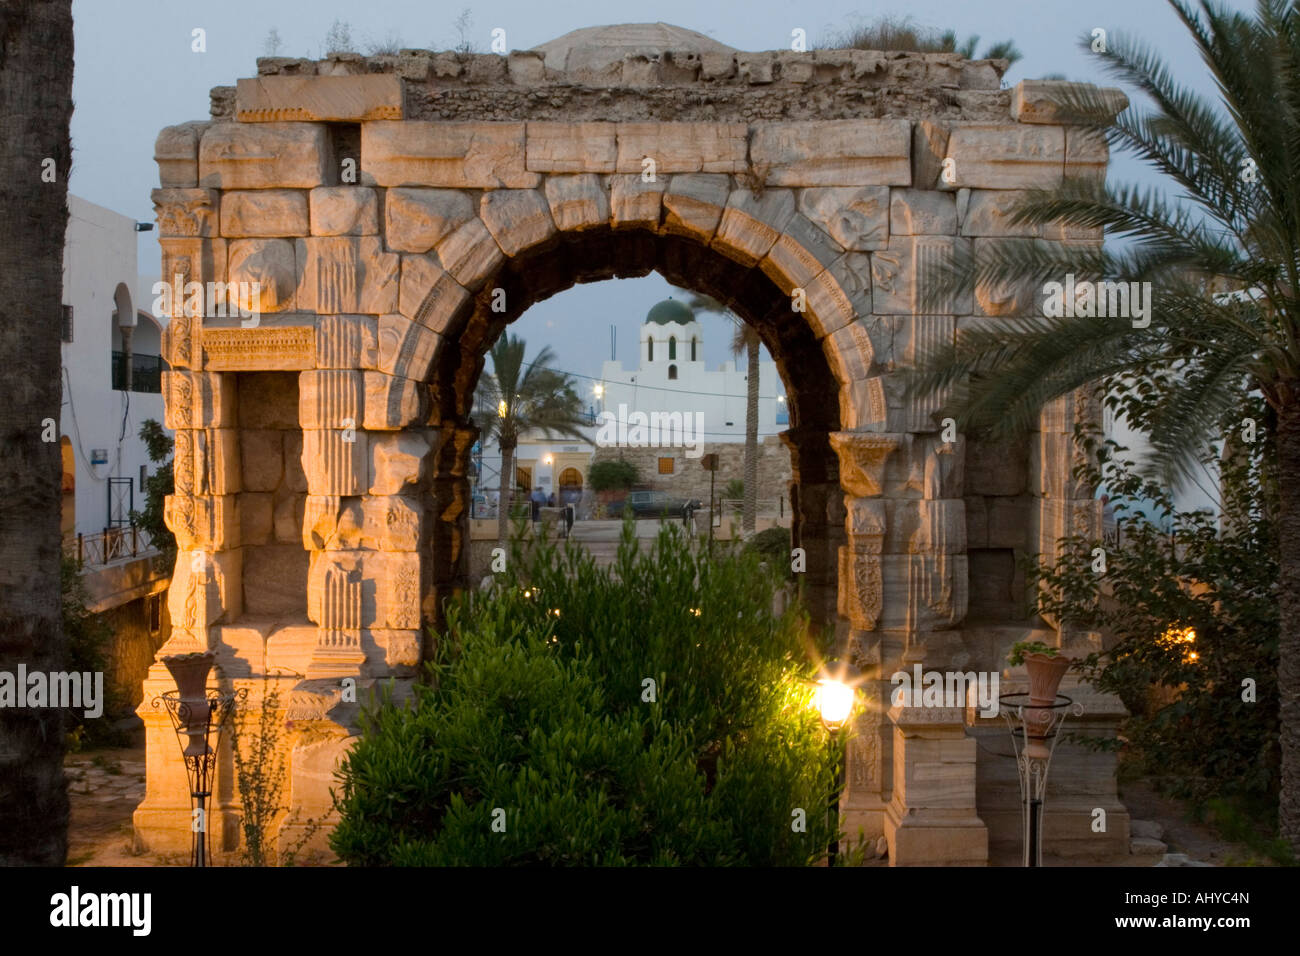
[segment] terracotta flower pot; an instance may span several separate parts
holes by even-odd
[[[176,683],[184,717],[184,731],[191,738],[184,750],[185,756],[199,756],[208,752],[207,736],[210,711],[206,689],[207,680],[215,659],[211,651],[168,656],[162,660]]]
[[[1029,757],[1044,759],[1048,757],[1050,752],[1045,741],[1053,724],[1053,711],[1050,707],[1055,701],[1060,684],[1072,661],[1068,658],[1036,652],[1025,655],[1024,661],[1030,684],[1029,694],[1031,706],[1025,708],[1023,717],[1026,737],[1026,752]]]

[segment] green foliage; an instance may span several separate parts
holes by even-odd
[[[1094,653],[1083,662],[1084,676],[1101,689],[1118,695],[1131,713],[1124,726],[1125,756],[1140,772],[1157,775],[1156,784],[1170,794],[1199,801],[1217,797],[1277,801],[1279,774],[1277,657],[1279,632],[1277,524],[1266,517],[1276,506],[1275,489],[1267,482],[1268,440],[1242,446],[1222,464],[1222,524],[1206,512],[1178,513],[1162,486],[1145,479],[1115,453],[1121,449],[1080,428],[1080,437],[1101,463],[1080,466],[1080,477],[1105,483],[1123,526],[1119,548],[1107,548],[1105,575],[1092,571],[1092,550],[1098,543],[1078,536],[1065,539],[1065,554],[1055,568],[1036,568],[1044,609],[1057,617],[1067,629],[1103,632],[1114,642],[1105,653]],[[1242,700],[1246,680],[1254,682],[1254,702]],[[1241,421],[1241,409],[1227,417]],[[1148,515],[1135,511],[1140,502]]]
[[[842,740],[832,752],[811,704],[813,670],[800,647],[807,620],[794,608],[778,618],[770,612],[774,580],[753,557],[719,547],[712,559],[672,526],[666,526],[651,549],[642,554],[628,524],[614,566],[603,570],[581,549],[559,550],[545,539],[527,556],[516,539],[509,567],[493,588],[451,606],[427,686],[418,686],[409,707],[385,701],[365,713],[362,738],[343,762],[336,801],[342,815],[331,846],[348,863],[373,865],[805,865],[823,855],[830,835],[825,810],[832,782],[832,759],[842,759]],[[792,829],[795,809],[806,811],[806,832]],[[647,700],[647,679],[654,680],[654,701]]]
[[[1027,654],[1043,654],[1049,656],[1055,656],[1059,653],[1058,649],[1039,641],[1020,641],[1013,645],[1007,657],[1008,663],[1014,666],[1022,665]]]
[[[835,35],[823,46],[827,48],[932,53],[957,53],[968,59],[1005,59],[1014,64],[1023,57],[1012,41],[1008,40],[991,45],[977,58],[976,50],[980,37],[974,34],[959,42],[955,32],[917,26],[911,17],[880,16],[867,23],[858,23]]]
[[[105,673],[108,663],[108,647],[113,635],[110,627],[102,616],[88,611],[85,604],[87,597],[76,560],[64,555],[60,567],[62,627],[68,649],[67,670],[75,672]],[[124,743],[112,729],[110,721],[104,718],[86,719],[83,710],[72,709],[66,713],[67,749],[74,751],[89,748],[120,745]],[[122,702],[113,697],[111,687],[105,683],[104,715],[117,712]]]
[[[773,527],[757,533],[745,545],[745,550],[756,552],[773,567],[778,569],[788,567],[791,556],[791,535],[789,529],[778,527]]]
[[[164,462],[151,476],[146,477],[144,490],[145,508],[141,511],[132,511],[131,518],[133,524],[147,531],[153,544],[160,552],[157,562],[160,567],[170,570],[174,565],[177,548],[174,536],[166,526],[164,519],[164,499],[174,492],[173,465],[170,459],[173,451],[173,442],[156,420],[148,419],[141,424],[139,436],[144,442],[151,461],[155,463]]]
[[[523,433],[535,429],[548,438],[558,436],[584,438],[583,428],[586,423],[581,400],[576,393],[574,381],[567,374],[547,367],[556,357],[546,346],[537,352],[531,362],[525,361],[526,341],[506,332],[497,341],[489,353],[493,372],[481,374],[476,392],[474,416],[484,441],[494,437],[502,449],[513,449]]]
[[[737,478],[733,478],[727,482],[722,491],[722,498],[730,500],[739,500],[744,498],[744,480]]]
[[[639,482],[640,476],[634,463],[621,459],[608,459],[591,464],[588,474],[588,481],[591,488],[596,492],[629,489]]]

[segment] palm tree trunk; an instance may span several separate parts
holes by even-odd
[[[742,531],[747,535],[753,533],[756,523],[757,480],[758,464],[759,372],[760,343],[756,334],[750,334],[747,343],[747,385],[746,440],[744,464],[744,489],[742,513]]]
[[[502,460],[500,479],[501,490],[499,495],[498,544],[503,544],[509,539],[510,517],[510,509],[514,484],[514,446],[501,446]]]
[[[1280,502],[1280,565],[1279,599],[1280,611],[1278,680],[1281,765],[1281,780],[1279,804],[1279,833],[1300,858],[1300,382],[1295,384],[1284,396],[1278,415],[1277,449],[1278,453]]]
[[[29,673],[66,670],[67,649],[61,621],[60,552],[60,444],[43,440],[44,422],[60,420],[60,321],[63,251],[67,221],[67,179],[71,166],[70,134],[73,33],[70,1],[6,0],[0,4],[0,236],[0,349],[12,360],[6,372],[5,402],[0,402],[0,585],[0,669],[15,675],[21,663]],[[61,865],[66,860],[68,809],[64,772],[64,712],[56,708],[0,707],[0,865]]]

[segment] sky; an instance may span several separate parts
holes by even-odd
[[[152,144],[162,126],[208,118],[209,90],[254,74],[271,28],[282,40],[280,55],[320,57],[323,40],[335,18],[348,23],[359,46],[396,37],[406,47],[449,49],[462,41],[455,22],[464,10],[470,11],[464,38],[485,52],[494,28],[504,28],[509,49],[526,49],[585,26],[658,20],[695,30],[741,50],[787,49],[793,29],[802,28],[813,43],[847,26],[883,15],[911,17],[917,25],[981,36],[980,46],[1010,38],[1025,56],[1006,76],[1009,82],[1052,74],[1114,86],[1078,42],[1096,27],[1145,38],[1155,45],[1176,75],[1198,92],[1213,93],[1213,86],[1181,24],[1163,0],[906,0],[790,3],[786,0],[661,0],[653,5],[627,0],[502,0],[486,3],[418,3],[411,0],[174,0],[73,0],[75,49],[72,193],[140,221],[154,221],[149,192],[158,184]],[[643,279],[601,282],[577,287],[535,305],[509,330],[537,346],[548,343],[561,358],[556,367],[583,375],[599,375],[601,362],[610,357],[608,325],[617,326],[618,358],[628,367],[636,364],[637,330],[649,307],[675,290],[655,274]],[[703,317],[706,361],[711,368],[730,358],[728,330],[724,319]],[[159,251],[155,233],[141,233],[138,265],[143,275],[158,273]],[[1153,182],[1131,159],[1119,155],[1111,165],[1114,179]],[[196,53],[190,48],[195,27],[206,32],[206,52]],[[1228,0],[1230,8],[1252,9],[1254,0]]]

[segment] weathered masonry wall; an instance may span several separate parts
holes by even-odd
[[[173,633],[162,653],[214,648],[223,682],[283,694],[293,829],[328,809],[332,770],[356,731],[356,705],[342,698],[341,678],[410,684],[441,601],[468,584],[468,454],[478,432],[468,415],[485,353],[504,327],[533,303],[579,282],[660,272],[672,282],[716,296],[757,329],[777,364],[789,395],[792,534],[809,555],[801,586],[815,616],[836,624],[874,703],[857,724],[844,807],[851,831],[887,837],[894,864],[985,863],[990,842],[1019,840],[1005,766],[978,755],[961,711],[888,706],[888,675],[901,668],[1000,669],[1009,645],[1037,629],[1044,640],[1070,642],[1013,600],[1017,556],[1050,552],[1067,532],[1100,533],[1096,502],[1070,478],[1072,423],[1095,412],[1070,399],[1052,404],[1028,446],[1007,450],[941,439],[937,400],[904,397],[899,371],[966,328],[1034,310],[1026,290],[975,287],[922,315],[922,270],[960,249],[1026,235],[1090,249],[1100,233],[1011,226],[1006,212],[1021,190],[1105,175],[1106,146],[1062,122],[1062,84],[1028,82],[999,90],[999,65],[950,57],[838,52],[631,57],[596,75],[552,74],[536,54],[488,57],[410,52],[394,57],[259,61],[260,76],[214,92],[213,120],[165,128],[155,144],[161,185],[155,192],[165,279],[211,284],[208,309],[231,301],[261,316],[190,316],[178,295],[166,337],[166,423],[177,430],[176,489],[166,510],[180,547],[170,598]],[[1049,804],[1050,850],[1102,857],[1127,844],[1127,822],[1105,757],[1069,754],[1074,769]],[[162,848],[188,845],[190,812],[170,727],[146,702],[172,685],[157,663],[145,685],[150,789],[135,818],[139,839]],[[226,764],[219,811],[224,842],[236,840],[239,807]],[[1096,705],[1089,732],[1109,733],[1118,711]],[[1090,810],[1111,810],[1110,834],[1092,835]]]

